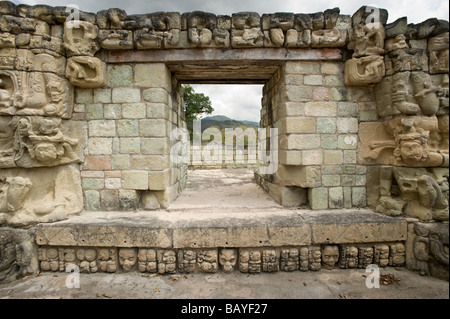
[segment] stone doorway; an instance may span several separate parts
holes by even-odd
[[[262,85],[216,85],[195,84],[191,86],[196,94],[203,94],[209,97],[214,110],[212,114],[202,114],[198,117],[202,122],[198,125],[199,131],[192,133],[200,138],[196,141],[201,142],[201,146],[195,144],[192,137],[190,142],[191,158],[188,166],[186,187],[180,195],[168,208],[170,210],[204,208],[221,209],[282,207],[274,201],[275,200],[257,185],[255,175],[258,163],[258,150],[257,139],[261,118]]]

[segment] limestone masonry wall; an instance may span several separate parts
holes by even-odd
[[[0,1],[0,211],[1,249],[11,256],[2,269],[9,270],[17,247],[28,252],[34,250],[23,243],[33,231],[14,234],[8,227],[29,228],[41,223],[53,223],[82,212],[154,210],[167,208],[186,187],[188,163],[171,161],[170,155],[176,145],[184,146],[174,152],[185,156],[185,139],[173,130],[186,128],[182,88],[183,83],[264,83],[260,126],[267,131],[266,150],[276,153],[273,171],[256,170],[256,181],[282,206],[316,210],[368,208],[384,215],[410,221],[406,257],[407,266],[426,274],[436,272],[442,277],[440,265],[448,265],[448,234],[439,227],[449,227],[449,22],[432,18],[418,24],[408,24],[406,16],[388,24],[388,11],[364,6],[351,16],[340,14],[339,7],[312,14],[288,13],[260,14],[244,11],[227,16],[195,11],[187,13],[167,12],[131,15],[118,8],[91,13],[63,7],[17,5],[8,1]],[[57,249],[40,248],[41,265],[53,270]],[[160,261],[171,257],[175,252],[161,252],[155,247],[149,254]],[[278,246],[275,254],[298,256],[302,251],[282,252]],[[61,248],[59,262],[64,254],[74,255],[74,248]],[[234,250],[223,252],[228,258],[238,258]],[[111,248],[116,264],[121,251]],[[278,135],[270,139],[270,128],[278,128]],[[136,257],[138,247],[123,253]],[[87,258],[87,250],[76,257],[81,261]],[[341,254],[351,253],[351,249],[341,246]],[[263,251],[269,260],[274,251]],[[217,265],[218,247],[213,248]],[[196,257],[186,250],[192,261]],[[244,259],[253,253],[244,252]]]

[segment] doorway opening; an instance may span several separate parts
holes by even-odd
[[[188,166],[188,175],[186,187],[177,199],[170,205],[169,209],[188,208],[266,208],[281,207],[263,190],[258,186],[255,180],[255,171],[257,167],[258,141],[258,132],[260,128],[263,93],[263,85],[259,84],[183,84],[191,86],[193,94],[202,94],[210,100],[213,111],[209,114],[205,113],[198,114],[196,123],[187,123],[191,136],[191,160]]]

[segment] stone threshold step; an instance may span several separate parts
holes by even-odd
[[[36,225],[36,244],[43,246],[108,247],[148,247],[182,249],[187,248],[225,248],[303,246],[321,244],[356,244],[405,241],[407,237],[407,221],[402,218],[395,218],[384,216],[367,209],[352,209],[317,211],[294,209],[247,209],[198,209],[194,210],[117,212],[86,212],[71,216],[65,221]]]

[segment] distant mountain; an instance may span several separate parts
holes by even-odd
[[[203,119],[205,119],[219,121],[227,121],[232,120],[232,119],[226,116],[222,115],[213,115],[215,116],[210,116]]]
[[[225,128],[236,128],[241,127],[243,128],[248,127],[259,128],[259,124],[258,122],[248,121],[242,120],[244,121],[234,120],[229,118],[229,117],[221,115],[217,115],[213,116],[207,117],[201,120],[201,126],[202,132],[206,129],[210,127],[217,127],[221,130]]]

